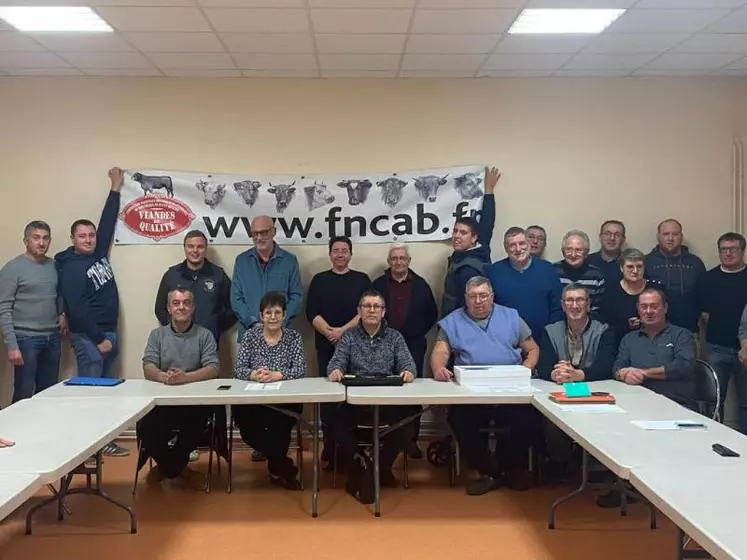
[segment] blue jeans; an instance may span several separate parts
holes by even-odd
[[[59,333],[49,335],[17,336],[18,346],[25,364],[14,367],[14,385],[13,402],[32,397],[35,392],[40,392],[57,383],[59,375],[59,370],[61,351],[61,337]]]
[[[70,338],[77,363],[78,376],[83,377],[99,377],[112,378],[116,377],[115,364],[119,349],[117,334],[113,332],[106,332],[104,337],[112,343],[112,350],[107,354],[101,354],[98,349],[96,344],[88,337],[84,334],[80,333],[71,333]]]
[[[736,390],[739,409],[739,431],[747,435],[747,369],[739,363],[737,349],[707,343],[706,348],[706,355],[708,363],[713,367],[719,380],[721,402],[719,402],[721,418],[723,418],[723,409],[730,378],[733,376]]]

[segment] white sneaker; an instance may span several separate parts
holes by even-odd
[[[195,450],[190,453],[189,460],[190,462],[194,462],[200,459],[200,453],[196,450]]]

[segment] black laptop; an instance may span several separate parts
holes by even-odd
[[[344,386],[351,387],[386,386],[402,386],[404,382],[401,376],[394,374],[359,374],[351,373],[343,375],[341,382]]]

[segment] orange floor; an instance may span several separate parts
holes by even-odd
[[[481,497],[466,497],[461,486],[453,489],[446,484],[445,471],[432,468],[424,461],[411,461],[411,489],[384,490],[381,519],[374,519],[369,508],[354,501],[342,489],[331,490],[329,475],[324,474],[318,520],[309,517],[311,492],[289,492],[269,486],[263,464],[251,464],[247,450],[235,453],[234,490],[229,496],[219,480],[210,495],[172,488],[150,489],[141,481],[136,500],[140,523],[138,535],[129,535],[126,514],[95,497],[73,496],[68,500],[74,514],[58,525],[53,506],[38,513],[32,536],[22,534],[26,505],[0,524],[0,560],[74,559],[120,560],[201,560],[264,557],[280,560],[347,558],[351,560],[440,559],[450,558],[530,560],[555,559],[566,560],[674,559],[675,533],[673,525],[660,514],[658,531],[648,530],[647,509],[634,504],[627,518],[595,507],[593,491],[560,508],[556,531],[546,529],[547,505],[568,490],[563,487],[542,488],[526,492],[500,490]],[[129,504],[135,455],[125,459],[106,458],[104,470],[105,490]],[[196,466],[206,470],[205,454]],[[41,492],[29,504],[48,494]]]

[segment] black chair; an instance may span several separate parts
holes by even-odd
[[[718,377],[712,366],[705,361],[697,359],[695,368],[696,386],[696,400],[698,407],[698,411],[702,414],[718,422],[723,421],[720,417],[721,388]]]

